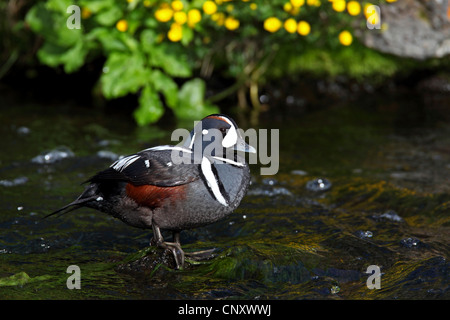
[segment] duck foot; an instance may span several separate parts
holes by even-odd
[[[186,251],[185,256],[190,258],[192,260],[196,261],[207,260],[213,257],[212,253],[217,249],[215,248],[211,248],[213,249],[201,250],[203,251],[187,252]]]
[[[176,269],[182,269],[184,266],[185,256],[184,252],[181,247],[179,240],[179,233],[174,233],[174,242],[165,242],[160,231],[159,227],[153,225],[153,237],[150,242],[151,246],[155,245],[160,248],[171,251],[173,255],[175,261],[175,265]]]

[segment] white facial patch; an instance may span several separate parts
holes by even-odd
[[[202,160],[201,164],[201,168],[202,172],[206,179],[208,186],[211,190],[214,196],[218,202],[225,206],[229,206],[228,205],[225,199],[220,191],[218,183],[216,179],[212,170],[211,163],[206,157],[203,157]]]
[[[235,125],[231,125],[222,141],[222,145],[224,148],[228,148],[231,147],[236,144],[238,137],[236,129],[234,126]]]

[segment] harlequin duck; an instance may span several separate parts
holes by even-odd
[[[76,200],[47,216],[61,212],[65,213],[81,207],[89,207],[111,215],[134,227],[153,230],[152,245],[171,250],[174,256],[177,268],[184,266],[184,254],[180,244],[180,231],[214,223],[232,213],[239,205],[247,190],[250,180],[250,169],[244,158],[235,151],[256,152],[254,148],[246,144],[238,130],[236,123],[228,116],[221,114],[212,114],[198,122],[182,146],[165,145],[149,148],[117,160],[107,169],[98,173],[85,182],[88,184],[84,191]],[[173,242],[165,242],[160,229],[173,231]]]

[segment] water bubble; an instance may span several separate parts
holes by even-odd
[[[360,230],[356,232],[356,234],[358,237],[362,239],[369,238],[373,237],[373,233],[371,231],[367,230],[368,231],[362,231]]]
[[[271,185],[271,186],[276,184],[277,182],[277,180],[273,178],[264,178],[262,181],[263,184],[267,185]]]
[[[415,238],[410,237],[408,238],[402,239],[400,242],[401,245],[407,248],[417,248],[421,246],[422,246],[422,242],[419,240]]]
[[[324,178],[318,178],[307,182],[306,187],[307,190],[316,192],[321,191],[325,191],[330,189],[332,185],[332,184],[328,179]]]

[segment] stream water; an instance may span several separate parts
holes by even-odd
[[[132,228],[102,213],[84,208],[56,218],[41,219],[48,213],[73,200],[83,189],[80,183],[111,164],[118,156],[130,154],[151,146],[170,143],[170,134],[177,124],[139,128],[122,114],[59,103],[45,105],[18,98],[0,97],[0,299],[416,299],[450,299],[450,241],[450,120],[449,99],[432,103],[421,96],[385,96],[314,108],[304,113],[262,117],[260,128],[280,128],[280,169],[275,176],[259,176],[259,165],[252,165],[252,184],[240,207],[226,219],[210,226],[182,232],[181,241],[186,251],[217,248],[211,259],[199,262],[188,261],[186,269],[175,271],[160,263],[150,266],[140,257],[157,253],[147,247],[152,233]],[[72,265],[80,267],[80,290],[69,290],[67,268]],[[132,263],[137,257],[141,258],[138,264]],[[377,282],[380,288],[371,289]]]

